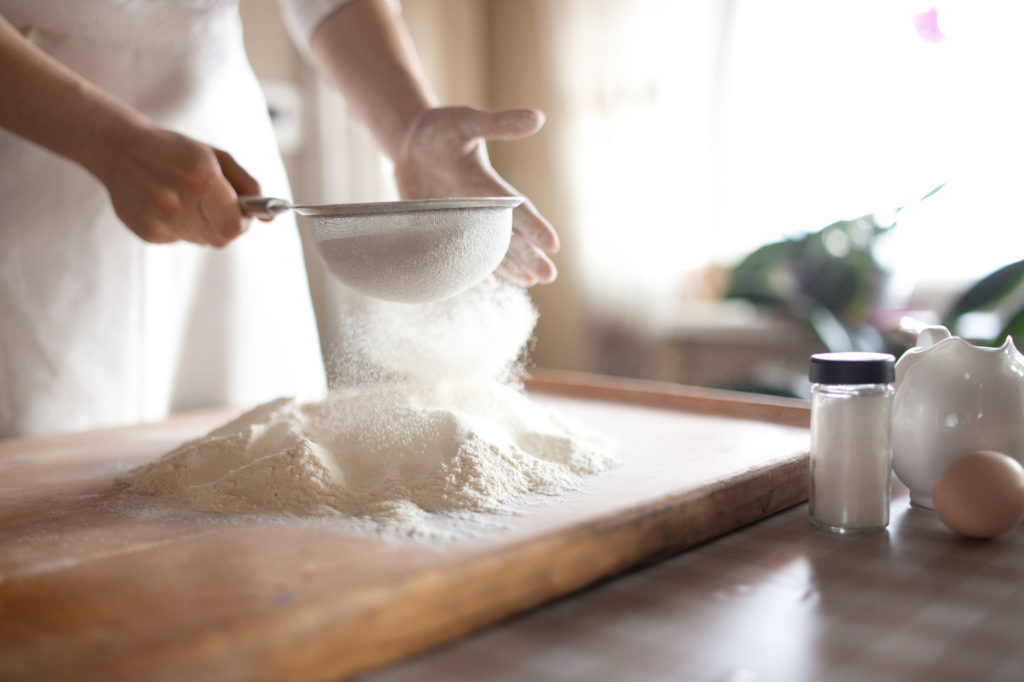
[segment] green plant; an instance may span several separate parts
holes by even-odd
[[[968,330],[962,329],[962,323],[967,316],[978,313],[987,313],[1001,330],[993,337],[970,339],[980,344],[995,346],[1001,345],[1007,336],[1012,336],[1018,346],[1024,345],[1024,259],[1002,267],[979,280],[956,299],[941,322],[955,334],[964,335]]]
[[[731,283],[724,297],[747,300],[791,318],[806,326],[829,351],[885,349],[885,340],[872,321],[889,275],[874,256],[880,239],[895,226],[902,207],[893,210],[889,221],[872,214],[833,223],[818,231],[764,245],[747,256],[731,270]],[[926,199],[941,189],[941,185],[920,198]]]

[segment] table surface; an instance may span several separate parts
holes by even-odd
[[[737,682],[784,680],[1024,680],[1024,525],[991,542],[968,541],[945,531],[932,512],[909,506],[905,489],[896,487],[889,530],[871,535],[842,537],[810,529],[804,503],[682,553],[543,606],[429,652],[358,677],[363,682],[402,680],[711,680]],[[76,471],[68,466],[53,468],[44,480],[55,488]],[[109,446],[110,435],[98,432],[81,436],[89,447]],[[46,451],[49,458],[66,459],[70,452],[58,437]],[[196,428],[175,421],[165,437]],[[27,492],[12,488],[4,502],[13,503]],[[134,439],[119,446],[129,455],[140,447]]]
[[[836,536],[809,528],[806,504],[802,504],[656,564],[651,565],[404,662],[359,677],[359,682],[390,682],[430,680],[631,680],[706,680],[736,682],[814,680],[1000,680],[1020,682],[1024,672],[1024,524],[994,541],[971,541],[946,531],[932,511],[910,506],[905,488],[895,485],[890,526],[885,532],[859,536]]]
[[[221,413],[184,415],[156,424],[0,443],[0,679],[207,680],[328,680],[374,668],[456,638],[641,564],[750,523],[806,498],[807,406],[679,387],[655,386],[590,377],[569,381],[563,377],[542,391],[532,382],[530,398],[608,437],[623,464],[566,495],[523,498],[517,512],[489,519],[503,528],[445,544],[407,544],[354,532],[344,520],[201,514],[124,493],[118,481],[127,471],[224,422]]]

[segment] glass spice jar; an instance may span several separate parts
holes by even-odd
[[[848,352],[815,354],[810,359],[811,396],[811,431],[809,517],[812,526],[836,533],[865,532],[882,529],[888,525],[890,500],[892,409],[894,393],[894,356],[883,353]]]

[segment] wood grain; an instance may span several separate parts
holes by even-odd
[[[493,535],[437,546],[396,544],[345,532],[328,521],[152,514],[119,505],[118,478],[130,469],[219,424],[231,415],[224,411],[182,416],[163,423],[108,431],[0,443],[0,679],[329,680],[374,667],[449,640],[650,560],[688,547],[806,499],[806,406],[722,393],[575,375],[537,373],[529,388],[535,399],[612,438],[623,465],[595,479],[585,491],[542,504],[507,520],[509,529]]]

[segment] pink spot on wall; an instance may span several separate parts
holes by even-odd
[[[925,12],[913,16],[913,22],[918,34],[923,40],[933,43],[940,43],[945,37],[939,28],[937,16],[937,8],[933,8]]]

